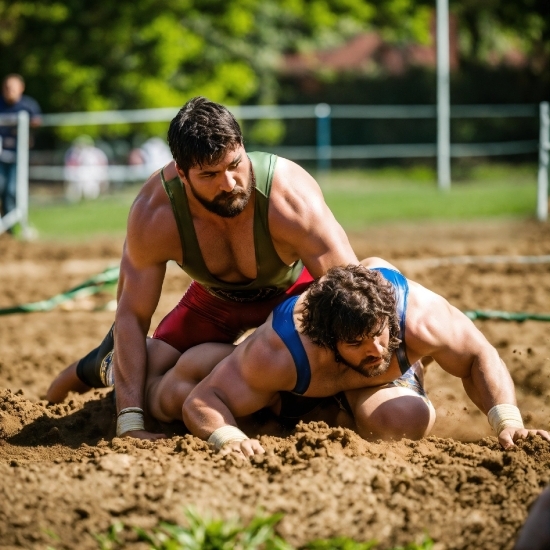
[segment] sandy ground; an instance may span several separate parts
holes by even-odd
[[[155,444],[114,437],[114,407],[108,390],[94,391],[82,396],[71,395],[62,405],[49,406],[43,399],[50,381],[59,370],[97,345],[112,323],[114,312],[98,309],[113,297],[102,295],[45,313],[0,316],[0,548],[98,549],[94,534],[104,533],[114,521],[150,529],[161,520],[183,522],[186,505],[216,516],[230,517],[238,514],[247,522],[258,510],[286,513],[277,530],[296,546],[316,538],[344,535],[360,540],[377,539],[382,549],[420,539],[426,532],[436,543],[436,549],[510,549],[532,501],[550,480],[550,445],[536,436],[503,453],[483,416],[465,396],[460,383],[431,364],[425,385],[439,415],[432,436],[422,441],[366,442],[350,431],[315,423],[301,425],[287,437],[260,436],[268,454],[249,463],[213,456],[205,443],[184,433],[182,426],[163,426],[170,438]],[[499,221],[487,223],[379,226],[362,235],[350,235],[358,256],[379,255],[395,263],[409,277],[444,295],[460,309],[490,309],[550,313],[550,264],[485,263],[433,265],[427,259],[471,255],[550,255],[550,227],[530,222]],[[117,263],[123,243],[104,240],[85,244],[21,243],[0,236],[0,307],[46,299]],[[550,332],[548,323],[529,321],[522,323],[493,320],[476,322],[505,360],[517,385],[518,402],[528,426],[550,429]],[[176,303],[189,281],[176,266],[170,267],[154,324]],[[121,536],[126,548],[144,548],[129,528]]]

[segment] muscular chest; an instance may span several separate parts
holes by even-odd
[[[246,216],[233,218],[224,223],[214,223],[201,219],[194,219],[195,231],[202,258],[209,272],[217,278],[227,282],[242,282],[256,278],[257,272],[254,236],[254,218],[248,212]]]

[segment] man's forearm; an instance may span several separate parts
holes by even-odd
[[[217,429],[227,425],[237,426],[235,417],[224,403],[214,394],[208,394],[207,396],[195,395],[192,393],[187,399],[183,405],[182,410],[183,421],[192,434],[202,439],[207,440],[213,432]]]
[[[182,409],[182,416],[187,427],[193,434],[206,440],[215,450],[224,454],[236,452],[247,457],[257,454],[263,454],[264,450],[258,441],[250,438],[236,426],[236,421],[234,416],[220,399],[214,394],[208,394],[207,398],[193,397],[187,399]]]
[[[512,379],[505,365],[500,358],[495,349],[495,351],[476,358],[473,363],[471,373],[471,385],[463,384],[471,400],[486,414],[495,405],[506,403],[516,405],[515,389]]]
[[[115,340],[114,369],[117,405],[117,410],[119,411],[128,407],[139,407],[143,409],[145,405],[144,390],[146,375],[147,354],[146,349],[146,334],[137,321],[117,317],[115,324]]]

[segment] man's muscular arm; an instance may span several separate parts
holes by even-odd
[[[121,264],[121,275],[119,280],[117,313],[115,319],[115,342],[114,369],[117,405],[117,411],[130,407],[138,407],[144,409],[144,389],[146,374],[147,353],[146,348],[146,338],[150,325],[151,318],[158,302],[166,265],[151,266],[145,269],[137,268],[127,254],[124,253]],[[159,434],[151,434],[145,431],[129,431],[125,435],[147,439],[157,439]]]
[[[295,382],[295,372],[285,368],[286,350],[281,350],[283,343],[276,342],[275,348],[267,341],[253,335],[240,345],[212,371],[213,372],[195,387],[183,405],[182,414],[184,422],[193,435],[210,440],[212,435],[219,430],[227,430],[228,443],[218,442],[215,447],[223,453],[236,452],[248,457],[265,452],[258,442],[239,435],[236,418],[249,415],[265,407],[272,405],[278,391],[292,388]]]
[[[320,188],[314,178],[298,165],[286,159],[278,158],[270,198],[269,220],[270,230],[276,249],[282,260],[289,264],[300,258],[313,277],[320,277],[331,267],[359,263],[344,231],[326,204]]]
[[[415,283],[410,282],[409,305],[407,311],[407,329],[406,336],[407,346],[423,355],[432,356],[442,368],[451,374],[460,378],[467,394],[477,407],[486,414],[497,405],[510,405],[504,409],[517,410],[514,384],[506,366],[495,349],[471,321],[461,312],[440,296]],[[545,430],[526,430],[522,426],[519,410],[517,422],[506,422],[497,428],[499,441],[504,448],[512,447],[516,439],[525,437],[530,433],[536,433],[549,440],[550,436]]]
[[[117,405],[117,411],[130,407],[144,408],[145,402],[144,390],[147,364],[146,339],[152,316],[158,304],[168,259],[170,255],[166,242],[170,230],[166,226],[166,219],[171,219],[163,214],[162,196],[151,190],[155,182],[150,180],[145,186],[131,208],[128,223],[128,230],[122,258],[120,276],[117,294],[118,302],[115,324],[115,342],[114,369]],[[126,432],[124,435],[148,439],[155,439],[162,436],[141,430]]]

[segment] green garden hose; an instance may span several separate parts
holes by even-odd
[[[0,309],[0,315],[4,315],[16,313],[26,313],[42,311],[50,311],[60,304],[67,301],[95,294],[115,285],[118,281],[120,271],[119,266],[107,269],[101,273],[92,277],[75,287],[46,300]],[[550,314],[536,314],[521,312],[510,312],[491,310],[468,310],[463,313],[472,320],[480,320],[495,319],[520,322],[528,320],[545,321],[550,322]]]
[[[463,312],[472,320],[480,319],[478,320],[491,319],[497,319],[509,321],[518,321],[520,322],[528,320],[545,321],[550,321],[550,314],[535,314],[519,312],[514,313],[510,312],[491,310],[473,310]]]
[[[72,288],[65,292],[56,295],[49,299],[37,302],[29,303],[0,309],[0,315],[4,315],[18,313],[26,313],[52,310],[61,303],[78,298],[92,295],[108,289],[113,286],[118,282],[120,267],[114,267],[107,269],[101,273],[90,278],[77,286]]]

